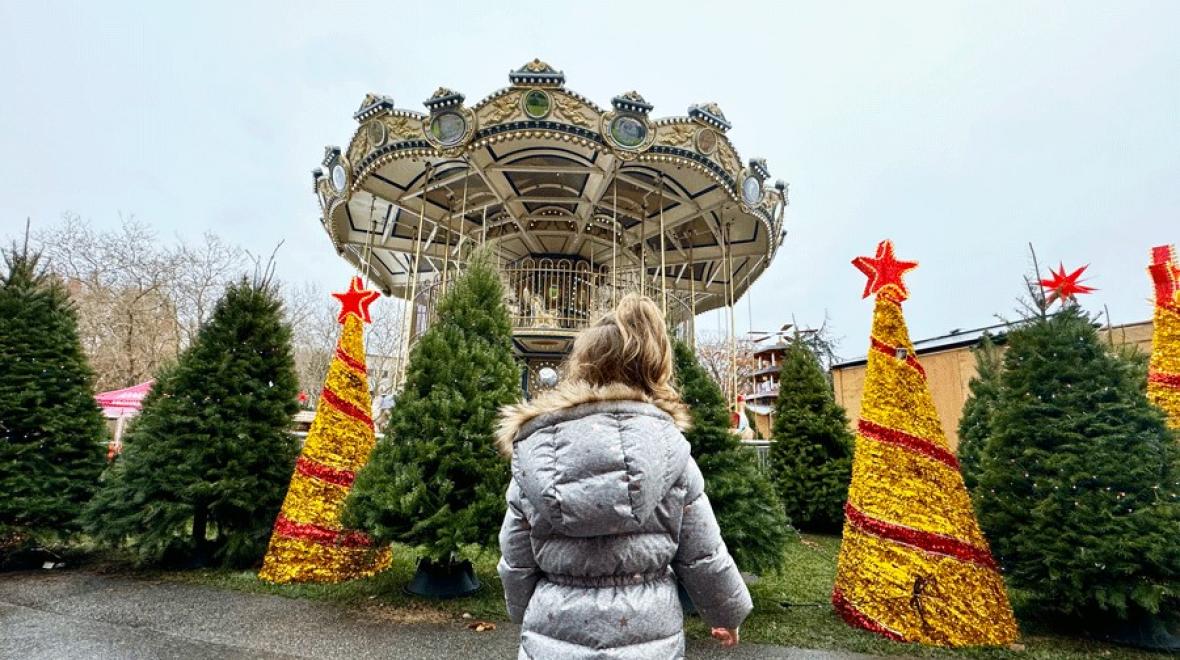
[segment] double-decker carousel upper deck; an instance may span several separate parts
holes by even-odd
[[[346,149],[330,146],[314,176],[325,228],[340,254],[368,275],[385,294],[415,301],[416,330],[427,324],[433,300],[477,245],[485,244],[496,254],[506,281],[518,347],[525,353],[561,354],[573,333],[629,289],[650,294],[674,321],[687,322],[701,312],[732,304],[767,267],[785,237],[783,217],[787,199],[785,183],[768,184],[769,172],[763,159],[742,160],[726,135],[731,126],[715,103],[692,105],[685,116],[651,119],[652,106],[635,91],[615,96],[608,111],[566,88],[563,73],[536,59],[508,75],[511,85],[468,107],[463,95],[442,87],[425,102],[426,113],[397,108],[389,97],[368,94],[354,116],[359,125]]]

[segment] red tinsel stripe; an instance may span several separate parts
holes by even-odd
[[[274,532],[282,537],[303,540],[323,545],[330,545],[348,547],[367,547],[372,545],[370,538],[366,535],[358,531],[336,531],[317,525],[292,521],[280,513],[274,527]]]
[[[862,532],[887,540],[912,546],[930,553],[945,555],[994,570],[997,566],[989,551],[945,535],[922,531],[873,518],[860,511],[850,504],[846,502],[845,509],[848,522]]]
[[[1153,370],[1149,372],[1148,378],[1150,382],[1161,384],[1168,387],[1180,388],[1180,374],[1172,374]]]
[[[373,423],[368,413],[355,405],[345,400],[330,389],[325,387],[322,391],[321,397],[326,402],[338,410],[346,415],[363,422],[371,428],[373,427]]]
[[[1176,311],[1175,307],[1172,302],[1178,285],[1174,249],[1169,245],[1154,247],[1152,251],[1152,262],[1148,269],[1154,283],[1156,291],[1156,301],[1159,306]]]
[[[896,359],[899,348],[885,343],[875,337],[871,337],[871,345],[872,349],[888,355]],[[912,351],[907,349],[907,355],[904,361],[921,374],[924,379],[926,376],[926,372],[914,355]]]
[[[877,622],[862,612],[849,602],[838,587],[833,590],[832,597],[832,603],[834,608],[841,617],[852,626],[861,628],[881,635],[892,640],[902,642],[906,641],[903,636]]]
[[[365,365],[361,362],[352,357],[342,349],[338,347],[336,350],[336,357],[344,363],[348,367],[362,376],[367,374],[366,373]]]
[[[351,487],[355,479],[355,473],[351,471],[336,469],[300,456],[297,460],[296,469],[300,474],[317,479],[321,481],[344,487]]]
[[[900,446],[947,465],[957,470],[959,469],[959,462],[952,452],[929,441],[916,436],[882,426],[861,418],[858,423],[858,431],[864,437],[888,444]]]

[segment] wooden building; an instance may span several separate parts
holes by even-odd
[[[946,335],[913,342],[916,352],[926,372],[936,407],[949,443],[953,450],[958,444],[958,426],[963,406],[969,395],[969,383],[976,373],[975,360],[972,350],[981,340],[986,331],[1001,345],[1010,324],[999,325],[967,331],[954,331]],[[867,358],[861,357],[833,365],[831,372],[835,398],[847,410],[850,423],[855,425],[863,391]],[[1115,344],[1136,346],[1146,353],[1150,353],[1152,330],[1151,320],[1106,328],[1101,332]]]

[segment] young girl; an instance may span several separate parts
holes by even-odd
[[[673,359],[664,319],[655,303],[644,297],[630,294],[607,316],[578,335],[569,361],[565,383],[532,401],[503,409],[499,439],[501,449],[512,457],[512,480],[507,490],[508,508],[500,535],[502,558],[498,566],[511,620],[523,624],[519,659],[667,659],[684,657],[683,617],[675,583],[683,584],[702,617],[725,647],[738,644],[738,628],[752,609],[749,593],[722,539],[703,486],[704,482],[681,431],[689,426],[689,413],[672,385]]]

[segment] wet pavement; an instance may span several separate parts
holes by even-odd
[[[494,632],[477,633],[467,629],[463,620],[441,623],[395,623],[379,608],[354,607],[125,576],[100,575],[83,571],[48,571],[0,574],[0,658],[21,660],[71,658],[374,658],[466,660],[516,657],[518,627],[500,623]],[[830,660],[868,656],[772,646],[744,644],[735,649],[722,649],[709,639],[690,642],[688,657],[695,660],[773,658]]]

